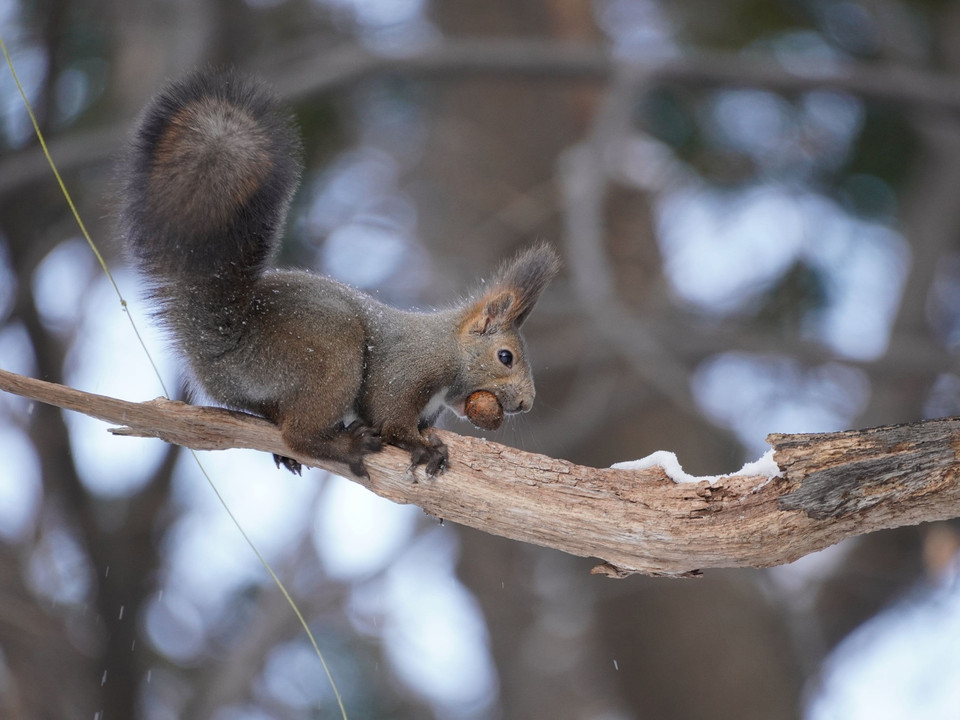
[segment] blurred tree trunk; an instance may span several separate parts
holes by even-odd
[[[799,700],[804,674],[794,651],[786,614],[758,590],[757,571],[716,571],[698,580],[663,583],[640,577],[624,592],[615,587],[601,588],[597,611],[602,639],[617,668],[613,675],[627,706],[636,718],[706,718],[738,720],[786,720],[799,717]]]
[[[601,715],[670,718],[795,717],[801,682],[784,618],[773,609],[748,576],[721,574],[706,583],[648,583],[629,579],[614,587],[597,578],[584,582],[585,562],[463,529],[463,553],[458,571],[484,607],[500,679],[504,719],[568,720]],[[443,191],[423,229],[425,240],[441,253],[457,248],[460,268],[487,268],[518,244],[543,237],[559,245],[563,234],[558,164],[565,150],[584,142],[603,97],[603,88],[482,79],[435,88],[438,120],[423,170]],[[602,338],[578,338],[550,323],[547,305],[528,337],[538,369],[538,400],[573,411],[532,438],[526,433],[519,446],[597,466],[641,456],[661,447],[676,450],[690,471],[740,466],[739,448],[725,435],[644,385],[624,362],[610,353]],[[433,15],[448,36],[549,36],[555,39],[600,41],[588,6],[559,1],[522,5],[501,0],[470,5],[448,1],[435,3]],[[651,286],[659,287],[660,264],[648,201],[640,192],[611,185],[602,204],[604,252],[615,269],[615,289],[625,303],[642,310]],[[696,669],[709,674],[703,681],[679,668],[658,671],[636,658],[657,656],[651,645],[673,656],[672,637],[703,659]],[[556,367],[536,349],[566,335],[583,350],[579,367]],[[529,214],[540,221],[517,226],[495,220],[519,195],[545,206]],[[727,618],[743,626],[742,642],[731,650],[728,633],[715,631]],[[758,690],[742,692],[753,671],[759,671]],[[691,692],[691,683],[707,685],[705,693]],[[687,611],[670,612],[671,600]]]

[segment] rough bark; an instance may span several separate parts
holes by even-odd
[[[367,459],[370,478],[351,477],[375,493],[398,503],[412,503],[441,518],[509,538],[603,560],[593,571],[617,577],[637,572],[658,575],[690,575],[711,567],[764,567],[786,563],[850,537],[882,529],[960,516],[957,449],[960,445],[960,419],[945,419],[837,433],[768,436],[783,477],[729,475],[714,482],[676,483],[659,467],[631,471],[587,467],[444,431],[436,431],[449,446],[452,463],[443,475],[432,479],[410,465],[408,454],[391,446]],[[277,428],[263,419],[218,408],[198,407],[164,399],[136,404],[0,371],[1,389],[124,426],[112,430],[115,434],[154,437],[196,449],[250,448],[291,456],[304,463],[352,477],[344,467],[291,453],[282,442]]]

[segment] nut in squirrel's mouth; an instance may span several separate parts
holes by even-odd
[[[449,409],[453,411],[458,418],[463,419],[467,419],[466,406],[466,400],[462,400],[454,405],[448,405]],[[523,412],[522,408],[511,410],[504,409],[504,414],[509,415],[519,414]]]
[[[459,419],[468,419],[466,410],[467,398],[465,398],[454,404],[449,404],[447,405],[455,414]],[[512,415],[519,414],[525,411],[525,409],[522,405],[515,409],[508,409],[504,407],[501,399],[497,395],[497,399],[503,409],[504,415]]]

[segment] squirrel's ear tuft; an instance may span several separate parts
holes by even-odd
[[[495,295],[505,293],[512,295],[512,301],[506,311],[508,316],[504,319],[518,327],[524,322],[543,291],[560,269],[560,261],[558,255],[549,245],[541,242],[521,252],[517,257],[503,265],[493,281],[490,294]]]
[[[522,252],[514,259],[504,264],[489,284],[487,290],[478,296],[466,307],[461,324],[461,331],[473,334],[485,334],[519,326],[524,322],[544,289],[560,269],[560,261],[555,251],[543,242]]]

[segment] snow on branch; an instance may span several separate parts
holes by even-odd
[[[408,454],[392,446],[366,459],[370,479],[353,478],[345,467],[297,455],[285,447],[275,426],[261,418],[217,408],[199,407],[164,399],[135,403],[93,394],[0,370],[0,389],[116,424],[113,434],[154,437],[195,449],[251,448],[294,457],[302,463],[336,472],[395,502],[416,504],[435,516],[498,535],[603,560],[593,572],[618,577],[636,573],[660,575],[691,575],[712,567],[764,567],[786,563],[845,539],[877,530],[960,516],[959,449],[960,418],[823,434],[773,434],[768,437],[777,469],[767,462],[745,468],[746,473],[675,482],[659,464],[632,469],[587,467],[477,439],[437,430],[450,449],[450,468],[436,479],[410,468]]]

